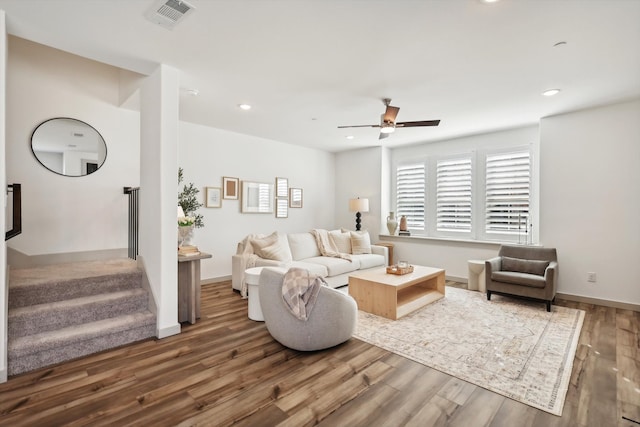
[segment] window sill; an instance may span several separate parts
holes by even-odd
[[[378,238],[382,240],[407,241],[429,241],[447,243],[455,243],[467,245],[499,246],[504,245],[520,245],[525,246],[525,244],[516,242],[502,241],[476,240],[470,239],[459,239],[451,238],[433,237],[421,235],[404,236],[384,234],[379,234]],[[528,244],[528,246],[540,246],[535,244]]]

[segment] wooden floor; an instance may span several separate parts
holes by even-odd
[[[333,349],[310,353],[302,353],[284,348],[272,339],[263,323],[247,319],[247,301],[231,290],[230,282],[203,286],[201,320],[194,325],[184,325],[182,334],[161,340],[150,340],[11,378],[0,386],[0,426],[109,425],[171,426],[176,425],[302,426],[318,424],[329,426],[639,426],[623,417],[640,421],[640,378],[639,347],[640,313],[597,306],[559,301],[558,304],[584,309],[587,313],[574,363],[572,378],[562,417],[550,415],[355,339]]]

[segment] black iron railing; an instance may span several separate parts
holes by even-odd
[[[139,218],[139,187],[124,187],[124,194],[128,194],[128,257],[132,259],[137,259],[138,251]]]
[[[7,193],[12,193],[11,203],[12,207],[12,228],[8,231],[5,232],[5,241],[6,241],[20,234],[22,230],[21,202],[21,184],[14,184],[16,183],[7,185]]]

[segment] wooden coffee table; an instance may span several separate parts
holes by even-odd
[[[421,266],[414,266],[414,272],[403,275],[388,274],[385,267],[352,273],[349,277],[349,293],[356,301],[359,309],[371,313],[394,320],[406,315],[445,296],[445,270],[436,268]]]

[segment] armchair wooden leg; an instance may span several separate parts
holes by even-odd
[[[546,308],[547,312],[550,312],[551,310],[551,301],[546,301]]]
[[[487,290],[487,300],[491,300],[491,291]]]

